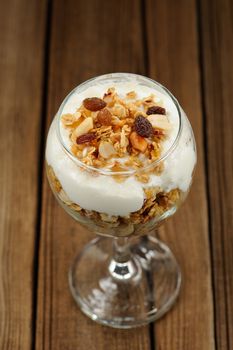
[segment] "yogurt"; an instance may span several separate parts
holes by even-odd
[[[178,141],[177,138],[179,127],[179,114],[176,105],[170,96],[163,93],[157,89],[155,84],[151,87],[146,86],[139,81],[137,76],[133,75],[129,75],[129,81],[125,82],[110,81],[104,82],[93,82],[93,85],[88,86],[84,84],[77,88],[67,99],[59,111],[59,115],[67,113],[74,113],[85,98],[93,96],[98,97],[102,97],[109,87],[115,87],[119,95],[124,95],[128,92],[134,90],[139,98],[141,99],[151,94],[155,95],[157,100],[163,102],[163,105],[167,112],[167,116],[172,125],[172,130],[168,138],[163,144],[163,150],[162,157],[166,154],[172,146],[173,150],[166,157],[164,161],[164,169],[161,175],[151,175],[149,182],[145,184],[138,181],[134,175],[129,175],[122,183],[116,182],[112,175],[95,174],[82,170],[77,164],[64,150],[57,133],[57,127],[56,123],[60,123],[59,116],[52,122],[47,139],[46,152],[46,161],[53,169],[65,192],[72,202],[76,203],[84,209],[88,210],[92,210],[112,216],[126,216],[142,208],[145,199],[144,188],[159,186],[163,191],[167,192],[174,188],[178,188],[185,193],[188,190],[192,179],[192,174],[196,161],[195,145],[191,127],[184,112],[180,109],[182,125]],[[60,125],[60,133],[64,144],[69,148],[70,142],[68,135],[67,130]]]

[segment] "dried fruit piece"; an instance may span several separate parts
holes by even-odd
[[[146,140],[144,138],[137,134],[135,131],[130,134],[130,141],[133,147],[134,148],[142,152],[143,154],[146,151],[148,144]]]
[[[76,143],[77,138],[82,135],[88,133],[93,127],[93,121],[91,117],[88,117],[73,131],[71,138],[74,143]]]
[[[154,127],[152,128],[160,129],[165,131],[169,131],[171,129],[171,125],[166,116],[162,115],[154,114],[148,116],[148,120],[151,124]]]
[[[77,138],[76,140],[77,144],[89,143],[95,139],[96,139],[96,135],[93,133],[87,133],[85,134],[84,134],[78,137]]]
[[[149,120],[144,117],[141,115],[140,115],[135,118],[134,127],[137,134],[143,137],[150,137],[153,133],[153,128]]]
[[[152,106],[150,107],[149,107],[146,113],[148,115],[154,114],[158,114],[165,115],[166,113],[166,112],[165,108],[158,106]]]
[[[106,159],[109,158],[115,154],[116,152],[112,144],[107,141],[101,141],[99,147],[99,153],[102,157]]]
[[[86,98],[83,102],[84,107],[89,110],[92,111],[97,111],[102,109],[106,106],[106,102],[100,98],[94,97],[90,98]]]
[[[156,198],[156,202],[161,206],[166,208],[167,207],[169,202],[168,200],[168,196],[162,192],[161,192],[157,194]]]
[[[110,126],[112,121],[112,115],[110,111],[106,108],[102,109],[102,110],[98,112],[97,116],[97,120],[101,125]]]

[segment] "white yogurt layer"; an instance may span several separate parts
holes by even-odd
[[[95,176],[87,171],[82,171],[78,166],[65,152],[57,136],[57,131],[56,127],[57,119],[55,118],[50,128],[47,140],[46,151],[46,159],[48,164],[52,167],[64,190],[69,198],[75,203],[87,210],[92,210],[110,215],[126,216],[142,207],[145,197],[143,188],[154,186],[160,186],[164,191],[168,191],[174,188],[178,188],[183,191],[187,191],[191,182],[193,169],[196,162],[195,146],[193,142],[192,131],[184,113],[182,112],[183,129],[178,144],[174,151],[168,156],[164,162],[164,170],[160,176],[152,175],[148,184],[144,184],[136,180],[133,175],[129,177],[122,183],[116,182],[110,175],[99,175]],[[114,86],[118,94],[122,97],[128,92],[132,90],[137,92],[138,98],[142,98],[146,97],[152,93],[159,99],[163,101],[163,105],[166,109],[168,118],[174,127],[168,139],[164,144],[164,153],[172,145],[176,137],[179,125],[179,119],[177,109],[170,97],[163,95],[158,91],[141,85],[135,81],[128,83],[122,83],[102,84],[78,91],[72,94],[64,106],[62,113],[74,113],[86,97],[102,97],[104,92],[110,87]],[[65,129],[61,127],[63,140],[69,148],[69,138]]]

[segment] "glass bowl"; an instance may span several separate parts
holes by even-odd
[[[148,78],[138,75],[126,73],[111,73],[91,79],[78,86],[66,97],[52,123],[47,137],[46,154],[46,171],[51,188],[57,200],[69,215],[98,236],[85,247],[72,264],[69,275],[69,283],[73,297],[84,313],[99,323],[118,328],[129,328],[142,325],[160,318],[172,306],[178,295],[181,282],[181,273],[175,258],[167,246],[159,241],[154,234],[159,225],[166,219],[175,213],[185,199],[189,191],[196,162],[196,150],[195,141],[191,126],[186,115],[173,95],[162,85]],[[108,169],[99,169],[81,162],[72,152],[64,141],[61,124],[61,117],[68,101],[75,103],[77,96],[82,95],[89,88],[109,83],[111,85],[133,82],[142,90],[151,89],[163,94],[170,101],[171,107],[177,117],[176,128],[172,141],[159,158],[142,168],[123,171],[112,171]]]

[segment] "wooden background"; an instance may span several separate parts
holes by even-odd
[[[119,0],[115,1],[79,0],[1,0],[0,5],[0,182],[1,209],[0,216],[0,350],[31,349],[74,350],[94,349],[195,350],[233,349],[233,272],[232,185],[233,35],[233,2],[229,0]],[[186,111],[193,126],[198,148],[198,165],[191,193],[182,209],[160,231],[160,236],[173,249],[183,270],[184,283],[178,303],[166,316],[155,324],[132,330],[114,330],[94,323],[81,313],[74,302],[68,289],[67,272],[72,258],[93,236],[79,227],[59,206],[53,197],[44,174],[44,146],[48,127],[62,100],[72,88],[88,78],[101,74],[114,71],[132,72],[146,75],[159,81],[172,91]]]

